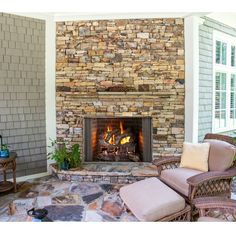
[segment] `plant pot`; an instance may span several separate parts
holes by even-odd
[[[69,168],[69,163],[65,161],[66,162],[60,163],[60,169],[63,170],[68,170]]]
[[[9,150],[1,150],[0,153],[0,158],[8,158],[9,156]]]

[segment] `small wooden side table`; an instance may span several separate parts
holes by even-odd
[[[0,192],[3,192],[8,191],[12,189],[14,189],[14,193],[15,192],[17,191],[16,182],[16,160],[17,154],[14,152],[10,152],[10,154],[8,158],[0,158],[0,174],[3,173],[4,179],[4,180],[0,182]],[[11,170],[12,172],[13,178],[13,182],[9,181],[7,181],[6,176],[6,174],[8,170]]]

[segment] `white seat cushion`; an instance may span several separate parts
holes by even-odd
[[[127,206],[137,218],[141,221],[156,221],[164,217],[171,215],[180,211],[185,208],[185,200],[178,194],[159,180],[156,178],[149,178],[144,180],[125,186],[120,189],[120,195],[122,199]]]
[[[163,170],[161,173],[160,179],[164,182],[166,183],[174,189],[186,196],[188,196],[189,190],[189,184],[187,183],[187,179],[198,174],[203,173],[203,172],[198,170],[186,168],[177,168],[175,169],[171,169]]]

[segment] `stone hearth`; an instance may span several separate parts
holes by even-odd
[[[67,171],[58,170],[54,164],[50,166],[53,173],[61,180],[75,181],[84,182],[94,182],[114,184],[122,184],[131,183],[150,177],[157,177],[158,175],[156,166],[149,163],[123,163],[119,162],[119,163],[115,162],[107,164],[108,163],[104,163],[98,162],[100,163],[85,163],[83,169],[81,170],[72,169]]]

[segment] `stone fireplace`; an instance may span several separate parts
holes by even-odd
[[[149,117],[84,117],[84,151],[85,161],[94,161],[117,162],[152,162],[152,119]]]
[[[97,161],[104,162],[107,158],[112,166],[117,163],[113,161],[129,161],[133,158],[132,163],[136,165],[151,161],[156,158],[181,154],[184,137],[184,86],[185,82],[184,55],[184,20],[179,18],[157,18],[155,19],[131,19],[109,20],[96,20],[57,22],[56,49],[56,101],[57,123],[57,141],[65,141],[70,144],[78,143],[81,148],[81,156],[86,161]],[[120,121],[122,121],[123,130],[129,134],[132,144],[125,143],[121,145],[116,144],[122,135]],[[104,145],[110,147],[102,147],[97,144],[103,142],[106,138]],[[96,127],[97,135],[94,135],[92,127]],[[149,122],[147,127],[143,124],[147,121]],[[144,147],[141,146],[143,136]],[[116,130],[114,137],[112,132]],[[99,117],[104,119],[94,119]],[[144,137],[149,132],[148,137]],[[105,136],[109,134],[113,137]]]

